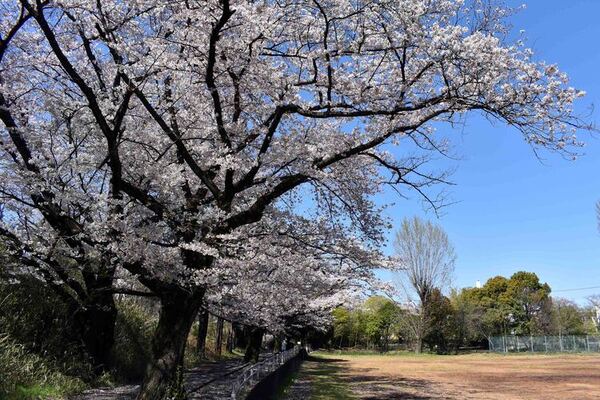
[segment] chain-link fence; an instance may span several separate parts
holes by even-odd
[[[558,336],[514,336],[495,336],[489,338],[489,350],[495,352],[501,352],[505,353],[512,352],[544,352],[548,353],[555,352],[600,352],[600,336],[594,336],[590,335],[586,336],[564,335]]]

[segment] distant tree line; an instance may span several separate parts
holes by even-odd
[[[591,297],[588,306],[581,306],[570,300],[550,296],[551,288],[547,283],[542,283],[534,272],[519,271],[509,278],[498,276],[489,279],[483,286],[450,291],[447,296],[438,289],[433,289],[424,310],[425,318],[420,315],[421,310],[413,305],[399,302],[384,296],[369,297],[353,307],[339,307],[333,313],[333,326],[329,344],[336,348],[360,348],[387,351],[393,348],[408,349],[418,351],[418,339],[413,328],[415,319],[427,321],[423,331],[423,348],[436,353],[454,353],[461,350],[487,347],[489,337],[499,335],[592,335],[600,333],[596,298]]]

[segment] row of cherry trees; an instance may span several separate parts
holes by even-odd
[[[322,325],[328,310],[344,301],[345,295],[372,282],[373,269],[387,264],[378,251],[387,225],[372,197],[389,185],[401,193],[411,188],[437,207],[437,197],[428,195],[428,186],[446,181],[446,174],[429,172],[426,161],[445,146],[436,139],[432,122],[457,122],[462,114],[473,109],[517,128],[528,143],[570,155],[578,144],[573,133],[583,124],[572,113],[571,103],[583,93],[568,86],[566,76],[554,66],[532,61],[532,52],[519,42],[509,43],[506,17],[512,12],[493,0],[285,0],[281,1],[213,0],[93,1],[71,0],[1,0],[0,7],[0,196],[4,212],[0,232],[9,250],[25,264],[22,273],[36,275],[78,309],[81,336],[100,373],[107,364],[105,356],[112,343],[115,315],[113,293],[133,293],[130,281],[143,286],[141,292],[161,299],[160,317],[139,399],[163,399],[180,365],[188,331],[201,306],[217,306],[232,319],[277,331],[289,324]]]

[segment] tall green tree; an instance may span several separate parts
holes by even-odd
[[[440,354],[447,353],[450,348],[457,348],[459,344],[460,335],[457,323],[456,312],[449,298],[443,295],[439,289],[435,289],[431,294],[429,302],[426,311],[429,325],[424,338],[424,342],[433,350]]]
[[[543,334],[552,332],[552,302],[550,296],[551,289],[548,284],[541,282],[536,274],[529,272],[521,271],[514,274],[509,278],[498,276],[491,278],[480,288],[467,288],[456,294],[454,302],[462,313],[462,317],[469,330],[464,333],[469,340],[476,341],[496,335],[525,334]]]
[[[583,335],[587,333],[585,323],[586,316],[585,311],[572,301],[560,298],[557,298],[552,300],[552,317],[553,333],[561,336],[564,335]]]
[[[398,323],[403,310],[392,300],[383,296],[373,296],[366,299],[358,306],[352,309],[341,307],[336,308],[332,313],[333,321],[333,345],[337,347],[354,347],[358,345],[368,346],[372,345],[377,346],[383,351],[387,351],[391,340],[393,336],[398,330]]]
[[[505,302],[511,307],[514,329],[514,333],[519,334],[541,334],[549,331],[551,310],[551,302],[549,297],[551,290],[547,283],[541,283],[537,275],[531,272],[520,271],[512,275],[508,282],[506,292],[501,295],[501,301]]]
[[[338,307],[332,312],[333,320],[333,335],[334,345],[341,347],[344,343],[348,344],[350,336],[353,330],[352,323],[351,311],[344,307]]]
[[[391,336],[394,331],[393,327],[397,324],[400,316],[400,309],[394,301],[382,296],[372,296],[366,300],[364,306],[367,316],[367,333],[370,339],[384,351],[388,350]]]

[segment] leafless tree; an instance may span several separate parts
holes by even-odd
[[[600,295],[594,295],[587,298],[593,312],[592,316],[595,327],[597,332],[600,332]]]
[[[414,306],[412,316],[408,317],[406,323],[414,336],[416,342],[415,351],[421,353],[423,339],[428,329],[428,308],[432,292],[436,289],[442,289],[449,285],[456,257],[454,249],[446,233],[440,226],[416,217],[409,219],[404,219],[400,228],[396,233],[395,250],[400,262],[400,267],[397,273],[397,283],[408,299],[409,303]]]

